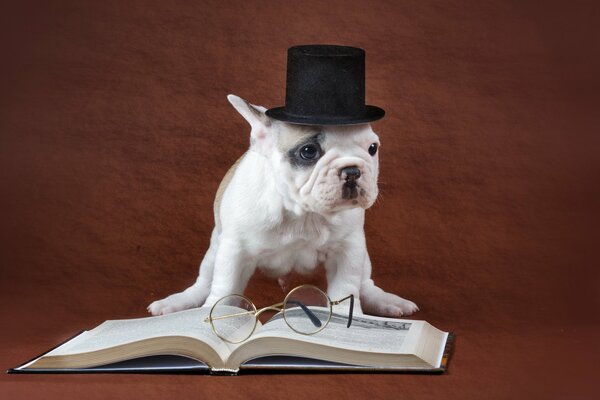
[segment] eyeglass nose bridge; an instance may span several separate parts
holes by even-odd
[[[283,303],[277,303],[277,304],[262,308],[257,311],[255,315],[256,319],[262,313],[266,311],[272,311],[279,312],[283,311]]]
[[[255,315],[256,319],[262,313],[266,311],[270,311],[283,312],[285,304],[292,303],[300,307],[311,321],[315,327],[320,327],[323,325],[319,319],[307,306],[300,302],[296,301],[287,300],[284,302],[280,303],[259,309]]]

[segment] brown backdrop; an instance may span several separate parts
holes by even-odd
[[[305,397],[322,394],[330,398],[353,396],[419,398],[493,398],[580,395],[591,389],[597,358],[599,281],[595,268],[599,165],[598,98],[600,61],[596,2],[490,2],[457,0],[440,2],[354,1],[263,2],[259,1],[149,2],[102,1],[16,2],[0,5],[0,185],[0,254],[2,310],[1,368],[11,367],[81,330],[107,319],[144,316],[147,303],[184,288],[194,280],[213,225],[212,200],[221,177],[248,145],[248,127],[225,100],[229,92],[270,108],[283,104],[286,49],[293,44],[332,43],[364,47],[367,52],[367,101],[387,109],[387,117],[373,125],[382,140],[381,200],[367,213],[366,233],[377,283],[418,303],[422,311],[415,316],[457,334],[457,346],[447,374],[441,376],[397,375],[299,375],[240,377],[106,375],[86,376],[0,376],[0,398],[128,397],[163,398],[172,394],[211,398]],[[256,275],[247,292],[263,304],[282,296],[274,280]]]

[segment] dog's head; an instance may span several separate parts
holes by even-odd
[[[373,204],[378,194],[377,180],[378,176],[378,155],[379,139],[368,124],[331,126],[296,125],[275,120],[266,116],[264,107],[252,105],[237,96],[229,95],[228,99],[235,108],[251,124],[251,143],[250,150],[258,152],[270,161],[278,191],[282,196],[287,207],[297,211],[301,210],[327,214],[355,207],[368,208]]]

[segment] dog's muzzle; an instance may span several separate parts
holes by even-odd
[[[342,199],[354,199],[358,197],[357,182],[361,175],[360,169],[355,166],[350,166],[341,169],[340,177],[345,180],[345,181],[342,187]]]

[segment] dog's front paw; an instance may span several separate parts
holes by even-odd
[[[183,293],[178,293],[169,296],[161,300],[155,301],[148,306],[147,309],[149,313],[155,316],[162,315],[195,307],[196,305]]]
[[[152,303],[147,307],[147,311],[151,314],[155,316],[171,313],[178,310],[176,310],[171,304],[170,306],[169,302],[164,299],[163,300],[159,300]]]
[[[403,316],[411,315],[419,310],[418,306],[413,302],[393,294],[381,291],[381,292],[375,294],[364,299],[361,297],[364,313],[386,317],[399,318]]]

